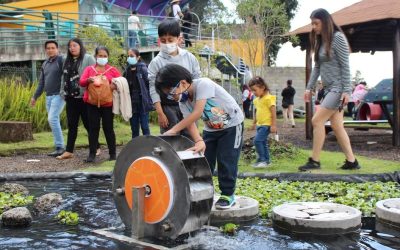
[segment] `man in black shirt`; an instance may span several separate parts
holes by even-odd
[[[287,87],[283,89],[281,94],[283,98],[282,100],[282,104],[284,121],[284,126],[290,122],[290,123],[293,129],[295,127],[294,114],[293,116],[294,100],[294,96],[296,92],[294,88],[292,86],[292,80],[288,79],[290,80],[287,80]]]

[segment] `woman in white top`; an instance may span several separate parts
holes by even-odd
[[[172,7],[173,17],[178,20],[180,20],[183,16],[179,3],[180,3],[180,0],[173,0],[171,1]]]

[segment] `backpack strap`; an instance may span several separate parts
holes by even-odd
[[[114,67],[111,66],[103,72],[99,74],[99,72],[94,68],[96,67],[92,66],[91,67],[95,72],[97,75],[103,75]]]

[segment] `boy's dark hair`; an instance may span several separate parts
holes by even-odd
[[[109,50],[104,46],[98,46],[97,48],[96,46],[95,52],[95,56],[97,56],[99,51],[102,50],[106,51],[108,57],[109,55]]]
[[[177,64],[167,64],[167,65],[160,69],[156,76],[155,83],[156,88],[159,93],[162,89],[172,88],[175,87],[178,82],[182,80],[186,80],[188,83],[192,83],[193,81],[191,73],[185,68]]]
[[[290,79],[288,80],[287,81],[287,85],[291,86],[292,84],[292,80]]]
[[[135,9],[133,12],[132,10],[132,14],[134,14],[134,15],[138,13]]]
[[[52,43],[56,45],[57,49],[59,47],[57,42],[54,40],[49,40],[45,42],[44,47],[45,49],[47,46],[47,45]]]
[[[269,88],[267,84],[262,77],[258,76],[253,77],[248,83],[250,87],[257,85],[259,87],[264,87],[265,89],[265,91],[269,91]]]
[[[178,21],[174,19],[164,19],[158,26],[158,35],[159,37],[167,35],[170,35],[175,37],[179,37],[180,35],[181,29],[180,25]]]

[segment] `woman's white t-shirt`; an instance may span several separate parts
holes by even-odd
[[[175,4],[171,7],[173,8],[173,14],[175,19],[180,20],[180,17],[178,13],[181,12],[182,12],[180,7],[179,4]]]

